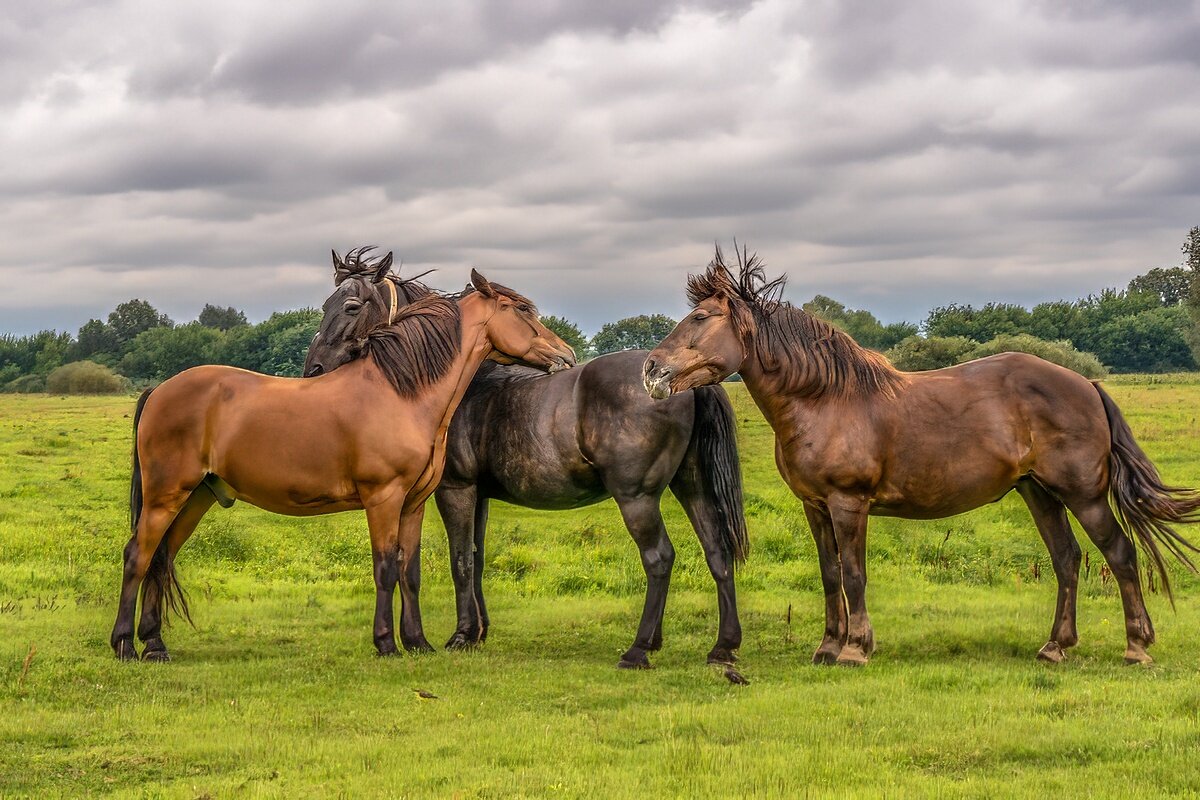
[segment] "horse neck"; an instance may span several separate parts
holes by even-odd
[[[491,311],[479,302],[464,298],[458,302],[461,315],[460,328],[461,341],[458,352],[444,376],[432,386],[423,403],[439,421],[438,430],[445,431],[476,373],[493,348],[486,334],[486,323]]]
[[[832,403],[842,404],[869,402],[878,396],[891,396],[902,381],[901,375],[888,366],[868,362],[866,373],[875,377],[865,384],[858,365],[852,360],[834,369],[823,360],[834,359],[834,354],[818,352],[817,347],[804,347],[801,341],[766,343],[759,337],[768,335],[756,324],[747,337],[747,356],[739,372],[749,392],[764,415],[774,425],[785,413],[793,413],[797,407],[815,408]],[[849,342],[849,359],[871,359],[872,355],[862,351],[856,343]],[[776,362],[769,367],[763,363],[763,343],[771,347],[769,357]],[[830,336],[846,336],[841,331],[829,330]],[[793,308],[776,313],[801,313]],[[793,347],[800,348],[803,352],[794,352]],[[812,322],[801,319],[802,324]]]

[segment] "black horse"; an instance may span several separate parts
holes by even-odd
[[[577,508],[614,497],[629,531],[640,550],[648,584],[645,605],[635,641],[618,662],[622,668],[649,668],[648,652],[661,648],[663,614],[675,554],[660,512],[661,495],[668,487],[683,506],[698,536],[717,587],[719,618],[718,640],[708,655],[709,663],[732,664],[741,641],[733,575],[734,561],[744,560],[748,548],[733,412],[723,388],[706,387],[656,403],[643,390],[641,372],[647,351],[627,351],[597,358],[580,367],[549,375],[519,365],[484,364],[471,383],[449,427],[445,472],[434,496],[448,533],[459,622],[447,648],[466,648],[486,638],[489,622],[482,590],[483,552],[490,498],[532,508],[554,510]],[[323,321],[306,358],[305,375],[316,375],[339,363],[346,348],[355,348],[355,334],[384,324],[398,302],[410,301],[426,290],[413,280],[402,280],[357,257],[336,258],[335,269],[339,288],[325,304]]]

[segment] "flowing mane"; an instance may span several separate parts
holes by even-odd
[[[723,295],[749,312],[753,330],[746,329],[743,315],[734,314],[735,326],[743,340],[752,339],[752,346],[765,371],[781,373],[786,387],[810,388],[813,393],[845,396],[856,393],[892,395],[906,380],[882,355],[862,347],[843,331],[782,299],[785,277],[767,280],[761,259],[744,248],[736,253],[736,263],[730,267],[719,245],[705,273],[688,276],[687,295],[693,307],[709,297]],[[804,353],[805,359],[796,358],[796,353]]]
[[[432,292],[400,310],[393,324],[376,329],[368,335],[362,355],[370,354],[389,382],[402,397],[413,397],[424,387],[434,384],[445,375],[461,349],[461,316],[457,302]]]

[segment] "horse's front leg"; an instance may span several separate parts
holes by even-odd
[[[845,595],[848,614],[846,641],[837,658],[838,665],[865,666],[874,649],[874,639],[865,601],[867,578],[865,545],[869,505],[864,499],[847,495],[835,495],[828,499],[827,504],[840,559],[842,588]]]
[[[816,547],[825,599],[826,624],[823,638],[812,659],[814,664],[830,665],[836,663],[846,641],[847,635],[848,614],[842,583],[842,569],[832,520],[828,512],[805,501],[803,506]]]
[[[399,578],[401,597],[401,642],[409,652],[432,652],[433,648],[424,635],[419,604],[420,578],[420,555],[421,533],[425,507],[424,503],[401,515],[399,522]]]
[[[403,493],[395,492],[393,496],[374,502],[366,501],[365,507],[372,548],[374,580],[376,585],[376,605],[373,628],[373,640],[380,656],[394,655],[398,652],[395,639],[393,608],[393,600],[399,572],[397,557],[399,552],[398,539]]]

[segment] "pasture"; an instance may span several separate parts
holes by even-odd
[[[1076,528],[1088,556],[1080,590],[1080,645],[1057,667],[1034,661],[1050,627],[1055,589],[1049,558],[1023,503],[1014,495],[972,514],[934,523],[874,519],[869,537],[870,604],[879,650],[865,670],[810,666],[823,626],[823,603],[813,545],[800,510],[774,468],[771,433],[741,386],[727,384],[737,412],[752,554],[737,580],[745,636],[740,661],[750,686],[733,686],[703,660],[716,634],[716,597],[699,548],[679,506],[670,498],[663,505],[678,555],[660,651],[650,672],[620,672],[613,667],[635,632],[644,584],[640,562],[612,501],[571,512],[534,512],[493,503],[485,577],[492,623],[488,643],[472,652],[378,659],[369,636],[375,590],[362,512],[301,520],[274,516],[243,505],[211,512],[178,557],[179,575],[190,595],[196,627],[177,621],[164,632],[174,663],[118,664],[108,647],[128,526],[130,422],[135,399],[10,396],[0,398],[0,796],[102,795],[175,797],[438,796],[979,796],[1188,795],[1200,791],[1200,580],[1175,568],[1177,612],[1160,592],[1147,598],[1159,637],[1151,667],[1125,668],[1121,603],[1096,551]],[[1200,484],[1200,380],[1193,376],[1113,378],[1106,385],[1169,483]],[[423,611],[430,640],[440,645],[454,628],[454,610],[444,531],[431,509],[423,540]]]

